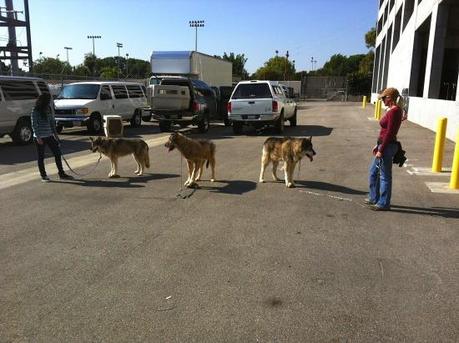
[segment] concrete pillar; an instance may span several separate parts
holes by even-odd
[[[434,50],[435,36],[437,25],[436,26],[438,15],[437,17],[438,11],[438,3],[434,5],[432,11],[430,21],[429,39],[428,44],[427,59],[426,63],[425,76],[424,82],[423,95],[422,93],[423,98],[427,98],[429,94],[430,81],[431,77],[432,69],[433,54]]]
[[[435,22],[432,21],[431,25],[431,33],[433,28],[435,29],[434,36],[430,36],[434,42],[433,47],[433,51],[432,62],[430,72],[430,84],[428,90],[428,97],[436,99],[440,96],[441,81],[443,68],[443,63],[445,48],[445,41],[447,33],[448,15],[448,6],[444,4],[439,4]]]

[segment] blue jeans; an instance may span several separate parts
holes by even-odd
[[[390,204],[392,187],[392,170],[393,158],[398,148],[397,144],[391,143],[386,146],[382,158],[374,158],[369,169],[369,201],[382,208],[390,208]]]

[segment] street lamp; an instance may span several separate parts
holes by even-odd
[[[69,50],[72,50],[72,47],[64,47],[65,51],[66,49],[67,64],[69,64]]]
[[[193,21],[189,21],[189,26],[195,28],[195,51],[197,51],[197,31],[198,27],[204,27],[205,25],[205,24],[204,20],[191,20]]]
[[[126,80],[128,77],[128,69],[129,55],[130,54],[126,53]]]
[[[116,45],[118,49],[118,80],[120,77],[120,69],[119,65],[120,59],[120,48],[124,47],[123,46],[123,44],[118,42],[117,41]]]
[[[59,60],[59,58],[60,54],[57,54],[56,59]]]
[[[99,35],[88,35],[87,37],[88,39],[92,39],[93,51],[92,53],[95,57],[95,39],[99,39],[102,37]]]

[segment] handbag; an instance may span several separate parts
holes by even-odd
[[[401,168],[407,159],[407,158],[405,155],[406,151],[403,150],[402,147],[401,143],[398,141],[396,142],[397,146],[397,151],[394,156],[393,159],[393,164],[398,164],[400,168]]]

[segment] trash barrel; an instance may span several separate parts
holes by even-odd
[[[105,115],[103,116],[104,122],[104,130],[106,137],[122,137],[123,135],[123,125],[121,116],[117,115]]]

